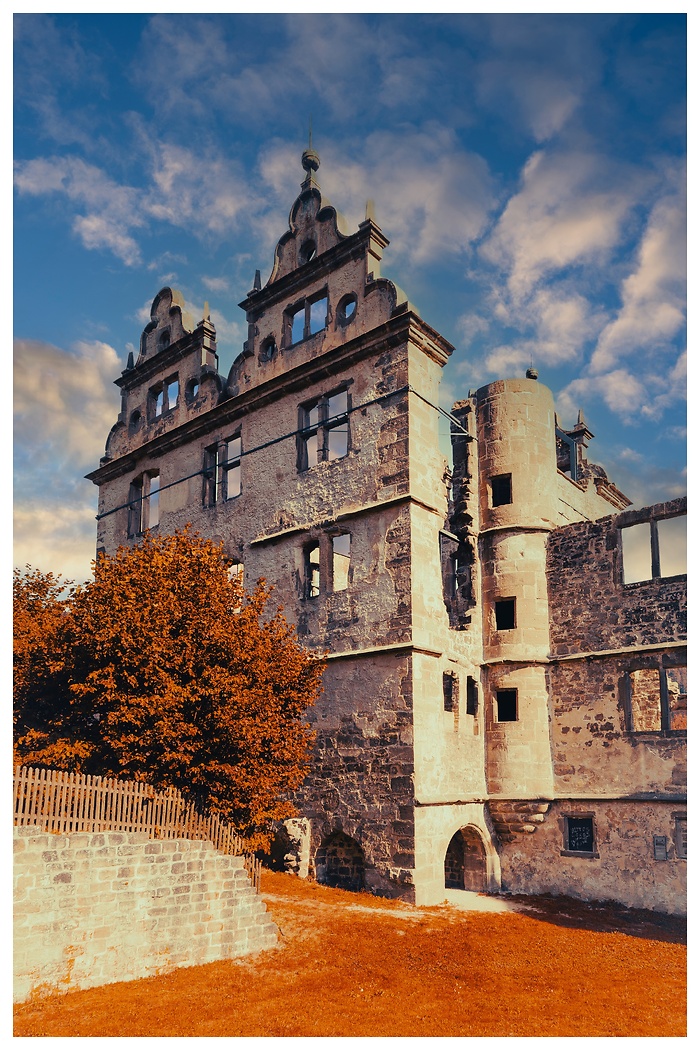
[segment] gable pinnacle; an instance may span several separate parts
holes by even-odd
[[[302,189],[307,189],[312,185],[318,185],[313,175],[318,169],[320,165],[320,159],[318,153],[311,147],[311,134],[310,136],[310,145],[302,154],[301,162],[303,167],[307,174],[302,184]]]

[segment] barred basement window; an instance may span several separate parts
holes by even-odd
[[[595,854],[594,822],[592,817],[568,816],[564,818],[565,828],[565,850],[569,852],[591,855]]]
[[[510,688],[497,690],[496,695],[496,709],[498,722],[513,722],[518,720],[517,715],[517,689]]]

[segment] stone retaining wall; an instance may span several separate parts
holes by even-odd
[[[182,966],[192,966],[253,953],[276,945],[277,930],[244,870],[243,858],[219,854],[209,841],[153,840],[144,834],[112,833],[52,834],[32,826],[14,828],[14,945],[15,1001],[24,1001],[34,995],[81,989],[165,973]]]

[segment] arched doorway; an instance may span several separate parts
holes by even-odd
[[[355,840],[341,832],[336,832],[323,841],[316,854],[315,863],[316,879],[319,883],[348,890],[357,891],[364,888],[364,859],[361,847]]]
[[[488,888],[486,852],[482,838],[478,831],[473,826],[466,826],[455,833],[448,846],[445,857],[445,888],[468,890],[478,892],[486,892]]]

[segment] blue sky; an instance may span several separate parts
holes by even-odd
[[[588,452],[638,507],[685,493],[685,17],[681,15],[350,14],[140,15],[23,14],[15,16],[15,208],[14,212],[15,560],[85,580],[94,551],[97,490],[82,476],[97,465],[120,404],[115,380],[140,337],[154,295],[166,283],[180,290],[197,320],[207,299],[218,334],[221,371],[226,372],[245,338],[241,302],[258,267],[265,281],[303,175],[300,159],[312,114],[322,191],[355,229],[372,197],[377,221],[390,240],[382,271],[401,286],[426,320],[456,346],[444,378],[444,405],[495,378],[523,375],[531,360],[555,395],[561,424],[573,426],[579,406],[596,436]]]

